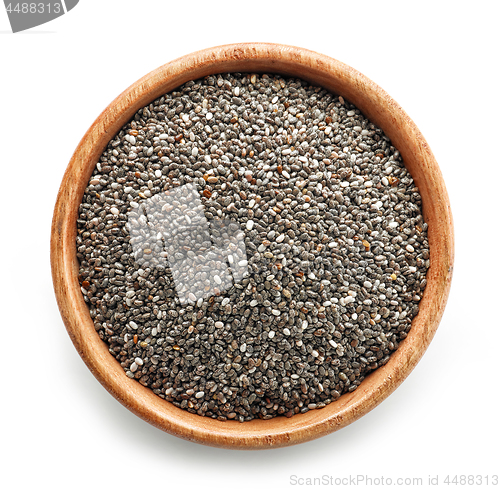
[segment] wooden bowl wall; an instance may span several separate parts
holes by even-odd
[[[379,87],[354,69],[332,58],[302,48],[264,43],[247,43],[222,46],[199,51],[166,64],[142,78],[116,98],[97,119],[87,132],[77,148],[63,177],[53,217],[51,243],[51,262],[54,287],[60,311],[68,332],[77,350],[93,374],[110,393],[130,410],[158,428],[185,439],[208,445],[238,449],[256,449],[273,448],[305,442],[338,430],[366,414],[395,390],[411,372],[427,348],[437,328],[445,306],[451,282],[454,253],[453,225],[449,202],[443,179],[436,161],[421,133],[400,106]],[[129,379],[96,332],[78,283],[78,263],[76,255],[76,223],[79,205],[96,163],[108,143],[139,109],[164,94],[193,79],[222,72],[250,72],[273,73],[298,77],[325,88],[355,104],[372,122],[381,127],[401,153],[405,164],[420,189],[431,254],[427,285],[420,304],[420,311],[414,319],[410,333],[386,364],[370,374],[354,392],[343,395],[323,409],[315,410],[289,418],[282,417],[240,423],[236,421],[223,422],[189,413],[162,399],[135,380]]]

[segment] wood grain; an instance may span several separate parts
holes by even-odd
[[[54,288],[62,317],[74,345],[93,374],[110,393],[135,414],[162,430],[188,440],[223,448],[246,449],[276,448],[308,441],[335,431],[351,423],[378,405],[400,385],[419,361],[435,334],[447,300],[452,276],[454,255],[454,240],[451,210],[444,182],[435,158],[419,130],[399,105],[374,83],[352,68],[332,58],[297,47],[260,43],[249,43],[216,47],[191,54],[166,64],[137,81],[114,100],[97,119],[84,136],[71,159],[63,178],[53,216],[51,243],[51,262]],[[344,395],[326,407],[289,418],[282,417],[241,423],[234,421],[223,422],[198,416],[179,409],[159,397],[136,381],[129,379],[97,334],[79,288],[75,239],[78,208],[92,172],[102,152],[112,137],[128,122],[138,109],[189,80],[221,72],[261,72],[295,76],[324,87],[354,103],[369,119],[383,129],[403,156],[405,164],[420,189],[431,251],[431,265],[427,276],[428,282],[410,333],[386,365],[371,373],[354,392]]]

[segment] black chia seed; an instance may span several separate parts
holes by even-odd
[[[367,374],[385,363],[408,333],[425,285],[430,254],[419,192],[392,142],[352,104],[302,80],[270,75],[222,74],[190,82],[141,109],[108,145],[98,162],[84,194],[77,223],[77,255],[80,262],[80,285],[97,331],[128,375],[178,407],[203,416],[243,421],[293,415],[322,407],[357,388]]]

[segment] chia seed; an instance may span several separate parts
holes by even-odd
[[[325,406],[358,387],[368,373],[386,363],[408,333],[425,286],[430,254],[419,191],[390,140],[351,103],[299,79],[278,76],[234,73],[210,76],[189,82],[138,111],[130,122],[112,139],[101,156],[87,186],[79,211],[76,240],[81,290],[98,334],[129,376],[180,408],[219,420],[288,417]]]

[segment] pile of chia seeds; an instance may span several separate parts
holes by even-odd
[[[77,222],[77,254],[80,264],[80,286],[97,331],[128,376],[153,390],[155,394],[190,412],[223,420],[269,419],[279,415],[290,416],[323,407],[357,388],[368,373],[386,363],[409,331],[426,283],[429,249],[419,192],[398,153],[384,133],[347,101],[299,79],[239,73],[215,75],[189,82],[145,107],[111,140],[96,166],[84,194]]]

